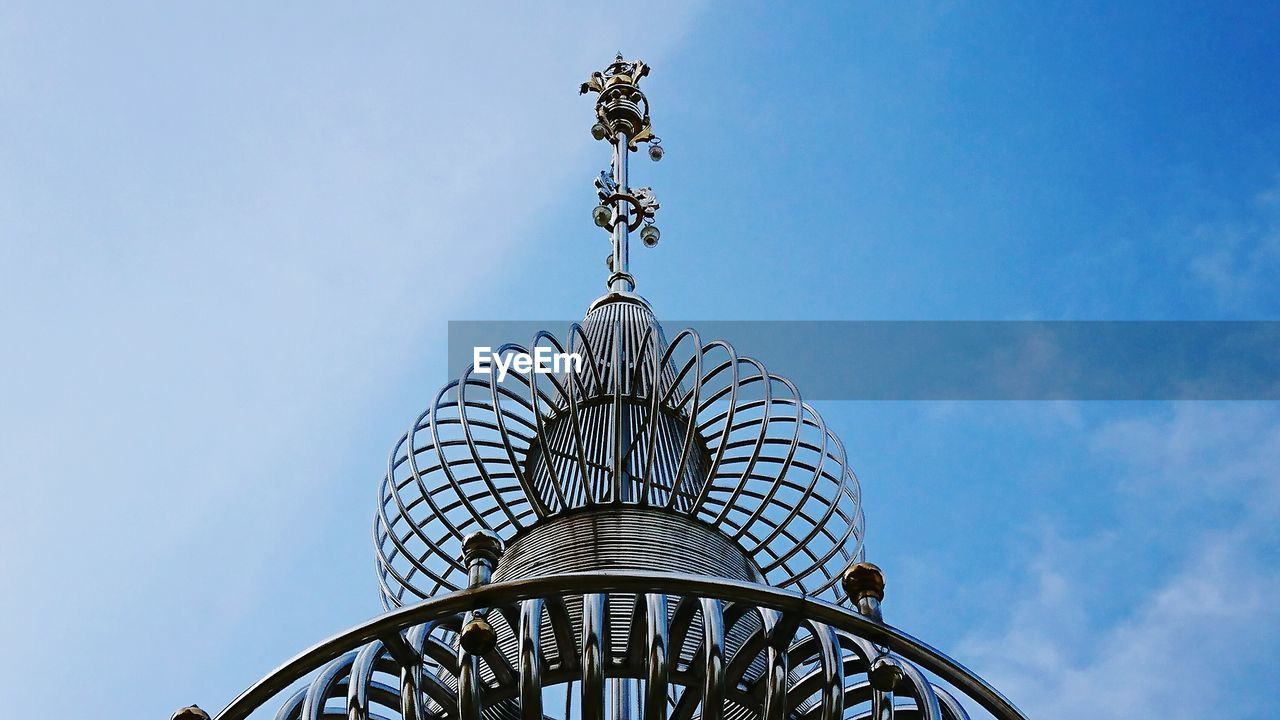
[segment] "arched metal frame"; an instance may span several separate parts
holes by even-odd
[[[565,719],[556,708],[543,707],[546,689],[562,685],[570,705],[581,704],[566,716],[590,720],[604,716],[606,683],[630,680],[643,689],[639,702],[644,720],[849,720],[890,717],[959,720],[970,717],[959,698],[1001,720],[1021,720],[1025,717],[1000,693],[951,658],[906,633],[838,605],[759,584],[666,573],[592,572],[509,581],[451,593],[388,613],[323,642],[293,658],[228,704],[216,720],[242,720],[264,708],[299,680],[310,679],[278,705],[277,720],[319,720],[323,718],[445,720],[456,718]],[[476,658],[457,648],[456,631],[464,613],[483,610],[509,628],[516,642],[513,662],[498,647]],[[868,670],[877,662],[890,662],[901,671],[891,689],[875,682]],[[577,632],[565,608],[569,600],[580,603],[586,613]]]
[[[789,380],[770,374],[760,362],[740,355],[727,342],[703,342],[694,330],[683,330],[669,344],[647,304],[635,296],[611,295],[596,304],[581,324],[572,326],[567,348],[547,332],[538,333],[528,347],[506,344],[498,353],[578,353],[582,369],[559,375],[512,371],[500,382],[496,373],[478,374],[473,366],[443,388],[393,449],[382,484],[374,532],[383,605],[390,608],[466,586],[460,546],[466,534],[487,528],[509,542],[535,523],[585,508],[631,504],[680,514],[712,527],[740,545],[770,584],[837,601],[843,599],[838,574],[862,558],[863,521],[857,480],[847,465],[843,444]]]

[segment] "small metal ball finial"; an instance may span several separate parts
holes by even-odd
[[[884,597],[885,583],[883,573],[874,563],[861,562],[849,567],[841,576],[841,584],[849,601],[854,604],[860,613],[877,621],[883,621],[880,605]]]
[[[886,655],[880,655],[873,660],[868,671],[868,680],[874,689],[884,692],[892,692],[905,677],[904,671],[894,659]]]
[[[210,715],[196,705],[191,705],[175,711],[171,717],[171,720],[210,720]]]
[[[466,652],[475,655],[484,655],[494,647],[496,640],[496,633],[492,626],[483,615],[477,614],[468,619],[465,623],[459,635],[459,643]]]
[[[645,246],[650,247],[654,247],[658,244],[660,237],[660,232],[656,226],[652,225],[647,225],[640,231],[641,239]]]
[[[484,529],[469,534],[463,541],[463,553],[464,561],[469,565],[484,565],[490,568],[496,564],[504,549],[504,544],[498,535],[492,530]]]
[[[878,601],[882,601],[884,597],[885,582],[883,573],[879,567],[869,562],[860,562],[849,567],[842,576],[842,584],[849,599],[855,603],[865,598],[873,598]]]

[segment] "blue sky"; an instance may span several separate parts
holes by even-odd
[[[606,163],[576,84],[620,49],[655,66],[647,87],[668,157],[633,172],[661,198],[662,245],[634,251],[639,287],[663,317],[723,319],[1275,319],[1280,312],[1280,11],[1271,3],[668,5],[624,17],[604,6],[495,6],[481,13],[403,3],[361,8],[314,3],[122,4],[17,3],[0,9],[0,349],[1,631],[5,704],[14,715],[160,717],[192,701],[214,710],[293,652],[378,611],[369,528],[386,451],[444,380],[444,324],[451,319],[577,317],[602,289],[607,243],[590,223],[591,179]],[[864,487],[869,556],[888,573],[887,619],[945,649],[992,680],[1034,717],[1203,717],[1229,705],[1236,717],[1274,717],[1280,704],[1270,686],[1280,666],[1280,409],[1265,403],[824,403],[819,408],[842,436]]]

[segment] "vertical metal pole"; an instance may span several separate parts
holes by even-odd
[[[622,323],[615,323],[613,341],[615,350],[614,367],[614,401],[612,409],[612,422],[614,438],[614,468],[612,502],[630,501],[631,497],[624,477],[626,468],[624,458],[629,448],[630,429],[621,400],[624,369],[629,358],[623,358],[618,354],[625,345]],[[613,248],[613,275],[609,286],[610,292],[628,292],[634,290],[634,284],[629,273],[629,215],[632,207],[626,200],[617,200],[614,205]],[[629,193],[628,180],[629,140],[625,132],[618,132],[614,138],[613,157],[613,172],[618,194],[625,195]]]
[[[634,720],[632,683],[634,679],[619,677],[611,680],[612,702],[612,720]]]
[[[626,489],[625,474],[625,458],[630,439],[629,424],[624,423],[625,409],[622,400],[624,370],[625,366],[622,351],[625,343],[622,322],[615,321],[613,329],[613,402],[611,408],[611,428],[613,451],[613,474],[611,485],[610,501],[617,503],[631,500]]]
[[[607,720],[606,693],[606,676],[607,648],[605,634],[607,630],[607,595],[602,593],[589,593],[583,596],[582,642],[581,659],[582,664],[580,712],[582,720]]]
[[[613,229],[613,279],[610,284],[610,292],[627,292],[634,289],[634,285],[629,278],[629,222],[630,204],[623,200],[617,200],[615,204],[615,223]],[[614,138],[613,166],[614,180],[619,194],[629,193],[628,182],[628,162],[629,156],[628,139],[625,133],[619,131]]]

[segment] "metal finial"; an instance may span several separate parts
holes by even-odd
[[[882,570],[873,563],[859,562],[846,569],[842,575],[841,581],[847,597],[862,614],[878,621],[882,620],[880,605],[884,598],[885,581]]]
[[[191,705],[175,711],[171,717],[171,720],[210,720],[209,714],[202,709],[195,705]]]
[[[592,128],[592,136],[599,140],[609,139],[613,148],[612,171],[604,171],[595,182],[599,204],[593,211],[594,224],[610,231],[613,248],[608,287],[611,292],[628,292],[635,289],[635,279],[629,272],[629,233],[645,225],[642,238],[647,246],[656,245],[659,234],[651,224],[659,205],[650,187],[630,189],[628,174],[629,153],[638,150],[638,143],[650,143],[650,158],[657,161],[663,156],[659,138],[653,134],[647,98],[639,87],[640,80],[649,74],[649,67],[643,61],[627,61],[619,52],[614,61],[602,71],[594,72],[580,88],[580,94],[596,92],[596,122]]]

